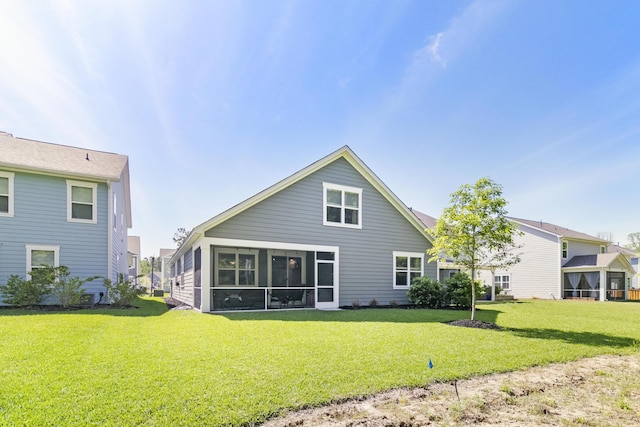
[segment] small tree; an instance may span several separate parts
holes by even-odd
[[[463,184],[456,192],[451,194],[450,206],[444,209],[435,226],[431,231],[434,238],[433,247],[427,251],[431,256],[430,260],[438,260],[451,257],[459,265],[466,267],[470,272],[471,279],[475,279],[476,272],[481,268],[491,268],[507,267],[519,262],[519,256],[515,251],[514,235],[520,234],[515,223],[506,218],[506,201],[502,196],[502,187],[488,178],[481,178],[473,185]],[[476,302],[475,281],[472,280],[471,320],[475,320],[475,308]]]
[[[624,246],[626,247],[633,250],[637,252],[640,252],[640,232],[635,232],[628,234],[627,238],[629,242],[629,243]]]

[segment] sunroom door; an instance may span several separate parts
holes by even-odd
[[[327,309],[338,308],[339,304],[338,293],[338,266],[335,252],[316,252],[316,308],[321,309]]]

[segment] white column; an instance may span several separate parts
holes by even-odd
[[[606,297],[606,272],[603,268],[600,272],[600,301],[605,301]]]
[[[211,310],[211,270],[211,247],[207,242],[202,242],[201,249],[201,312],[210,312]]]

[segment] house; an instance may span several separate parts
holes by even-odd
[[[195,227],[169,261],[173,297],[204,312],[234,310],[265,310],[289,308],[333,309],[359,303],[367,305],[374,301],[380,305],[408,303],[406,293],[412,278],[425,275],[436,279],[436,264],[428,261],[425,251],[431,247],[431,241],[422,223],[356,155],[349,147],[345,146],[226,211]]]
[[[0,283],[5,283],[9,275],[28,276],[30,271],[43,265],[67,266],[72,276],[83,278],[98,276],[117,280],[119,273],[128,276],[128,230],[131,226],[131,213],[128,156],[19,138],[0,131]],[[87,296],[97,302],[105,290],[100,280],[85,284]]]
[[[171,284],[170,270],[168,266],[171,256],[175,253],[176,249],[171,249],[161,248],[159,252],[160,261],[161,281],[161,285],[162,289],[166,292],[171,292],[172,289]]]
[[[494,284],[516,298],[617,300],[624,300],[633,275],[633,267],[622,253],[607,253],[608,241],[546,222],[514,218],[509,218],[518,225],[523,234],[515,238],[516,244],[520,246],[519,252],[521,261],[508,269],[483,270],[479,272],[479,278],[487,285]]]
[[[140,236],[128,236],[128,273],[130,281],[137,286],[139,285],[139,281],[138,277],[140,273]]]
[[[640,288],[640,277],[639,275],[640,271],[638,261],[638,252],[630,248],[624,247],[617,245],[611,244],[607,246],[607,253],[614,253],[618,252],[622,254],[632,266],[634,273],[631,279],[631,283],[630,287],[633,289],[637,289]]]

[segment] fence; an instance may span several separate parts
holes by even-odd
[[[640,301],[640,289],[630,289],[628,292],[628,300],[636,301]]]

